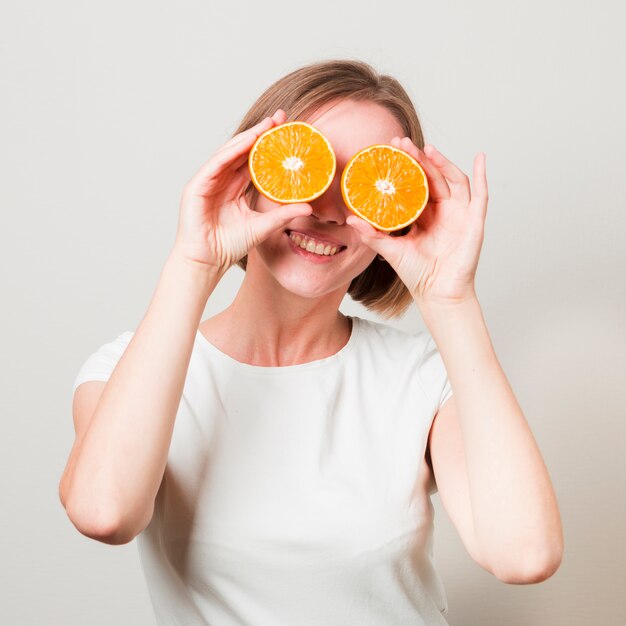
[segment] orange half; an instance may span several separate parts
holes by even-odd
[[[322,133],[312,126],[304,122],[289,122],[269,129],[259,137],[251,148],[248,161],[251,180],[259,192],[274,202],[283,203],[309,202],[323,194],[332,182],[336,169],[336,159],[330,143]]]
[[[353,212],[379,230],[388,232],[398,230],[413,223],[426,207],[429,192],[426,174],[417,161],[404,151],[385,144],[377,144],[363,149],[351,158],[342,174],[341,189],[346,206]]]

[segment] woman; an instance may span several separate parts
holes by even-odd
[[[472,190],[465,174],[424,140],[413,104],[399,83],[359,61],[324,61],[294,71],[271,86],[251,108],[234,137],[213,155],[187,184],[182,195],[178,231],[148,311],[135,332],[124,333],[88,358],[74,384],[75,442],[59,488],[69,518],[81,533],[105,543],[120,544],[136,538],[158,623],[235,625],[445,624],[446,598],[432,561],[432,493],[437,490],[467,550],[477,563],[506,583],[531,583],[546,579],[557,569],[564,551],[560,518],[550,479],[530,429],[494,353],[474,287],[487,207],[485,155],[475,157]],[[389,143],[419,160],[429,178],[430,200],[423,214],[404,234],[386,235],[350,213],[342,202],[339,174],[353,154],[373,143]],[[275,124],[303,118],[324,133],[335,150],[338,174],[329,189],[312,203],[279,206],[256,192],[247,173],[247,155],[257,137]],[[338,308],[346,293],[384,317],[399,316],[414,300],[429,331],[408,334],[386,325],[343,315]],[[246,270],[242,285],[229,308],[201,322],[205,304],[224,273],[236,263]],[[336,255],[315,254],[296,245],[297,238],[337,247]]]

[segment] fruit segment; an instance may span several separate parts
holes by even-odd
[[[388,145],[379,144],[365,148],[352,157],[342,175],[341,188],[343,197],[347,207],[357,215],[367,221],[380,231],[393,231],[401,229],[415,221],[424,209],[428,200],[428,181],[422,168],[413,157],[401,150]]]
[[[259,192],[271,200],[281,203],[308,202],[320,196],[331,185],[336,169],[336,159],[330,144],[321,132],[304,122],[289,122],[270,129],[259,137],[250,151],[248,162],[252,182]]]

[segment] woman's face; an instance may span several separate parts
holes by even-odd
[[[332,145],[337,161],[336,173],[333,181],[325,193],[309,203],[313,209],[311,215],[297,218],[288,223],[286,229],[275,232],[248,253],[248,269],[251,264],[261,263],[286,290],[305,297],[318,297],[338,290],[347,291],[351,281],[371,263],[377,253],[360,241],[358,234],[346,223],[346,219],[351,213],[344,204],[341,192],[341,175],[350,158],[363,148],[379,143],[388,144],[394,136],[404,136],[404,131],[392,113],[382,106],[368,101],[341,100],[325,105],[307,122],[322,132]],[[289,237],[290,233],[314,238],[314,242],[339,247],[335,255],[320,255],[304,250]],[[259,212],[271,211],[279,205],[259,194],[254,209]]]

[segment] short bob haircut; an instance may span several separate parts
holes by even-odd
[[[247,130],[273,114],[279,108],[285,111],[288,121],[305,120],[322,106],[336,99],[366,100],[384,106],[396,117],[404,132],[418,148],[423,149],[424,139],[418,116],[409,95],[394,77],[379,74],[371,65],[358,60],[336,59],[313,63],[290,72],[271,85],[248,110],[233,136]],[[377,255],[368,267],[350,283],[348,293],[352,299],[385,318],[401,317],[412,303],[412,295],[390,265],[381,257]],[[259,193],[250,181],[245,193],[252,209],[256,203]],[[248,256],[244,256],[236,264],[245,270]],[[410,230],[409,226],[404,229],[394,232],[391,236],[401,236]]]

